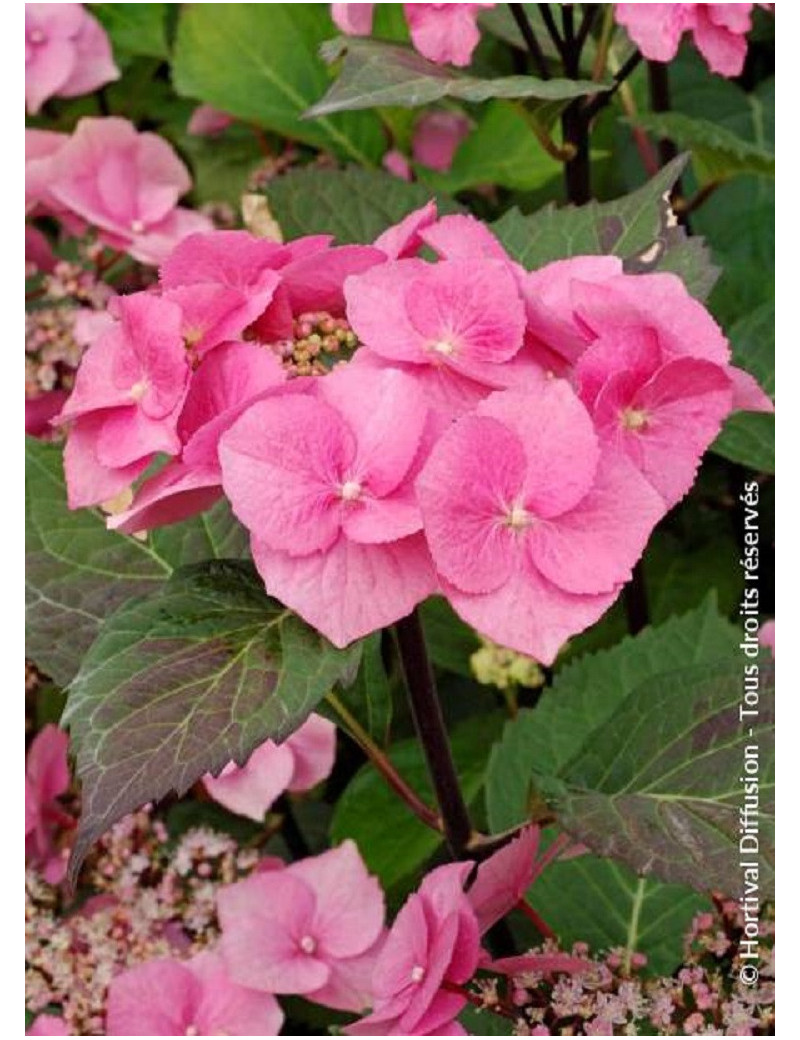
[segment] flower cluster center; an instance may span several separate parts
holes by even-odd
[[[325,375],[338,360],[347,360],[358,345],[358,339],[347,320],[333,317],[328,311],[303,313],[293,321],[293,338],[274,343],[272,348],[281,359],[284,368],[293,376]]]

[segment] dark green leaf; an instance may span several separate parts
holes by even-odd
[[[162,58],[168,57],[168,49],[166,31],[166,21],[169,4],[153,3],[96,3],[91,5],[91,9],[108,33],[115,51],[119,50],[134,55],[141,55]]]
[[[458,1017],[458,1020],[470,1036],[509,1036],[514,1035],[514,1021],[493,1013],[489,1010],[479,1010],[468,1004]]]
[[[431,597],[422,604],[420,611],[430,655],[436,667],[473,679],[473,674],[470,665],[470,657],[482,645],[475,631],[458,617],[450,606],[447,600],[442,597]]]
[[[769,898],[774,881],[771,812],[774,805],[774,683],[771,666],[761,665],[759,718],[739,721],[743,695],[743,661],[728,665],[700,665],[660,676],[637,687],[558,774],[567,791],[556,799],[559,821],[569,833],[599,854],[621,860],[638,873],[734,896],[742,889],[742,857],[758,863],[761,896]],[[760,825],[760,849],[751,855],[740,854],[740,810],[745,804],[744,784],[746,748],[754,748],[758,761],[758,810],[750,819]]]
[[[328,87],[329,75],[317,52],[321,42],[331,34],[332,24],[325,4],[206,4],[182,5],[173,60],[173,82],[178,93],[197,98],[246,121],[368,166],[378,162],[386,147],[379,120],[373,113],[352,113],[305,122],[299,117]]]
[[[212,561],[177,572],[161,590],[124,606],[107,620],[73,681],[64,720],[70,727],[82,789],[83,812],[73,852],[73,875],[91,843],[125,813],[171,792],[182,794],[205,772],[218,773],[231,759],[242,765],[254,749],[269,738],[280,742],[296,729],[331,688],[357,667],[360,643],[341,652],[280,604],[266,596],[261,580],[250,565],[234,561]]]
[[[714,538],[696,547],[690,546],[674,535],[656,530],[650,541],[642,562],[651,622],[658,624],[676,615],[698,607],[711,590],[715,590],[722,614],[728,615],[733,612],[741,594],[741,570],[737,563],[740,553],[738,545],[731,532],[715,531]]]
[[[338,801],[331,829],[331,839],[336,843],[348,837],[356,841],[370,871],[377,875],[387,890],[418,870],[434,853],[441,843],[441,836],[418,820],[371,765],[366,765],[357,773]],[[451,733],[451,744],[465,799],[469,803],[476,799],[483,786],[488,748],[498,732],[498,722],[494,717],[480,716],[461,723]],[[396,769],[415,791],[433,807],[434,801],[427,769],[419,741],[414,739],[400,742],[391,749],[389,756]]]
[[[591,202],[584,206],[546,207],[526,217],[517,210],[510,210],[493,225],[493,230],[510,254],[528,269],[534,269],[552,261],[576,255],[612,254],[623,258],[627,269],[636,273],[654,270],[669,270],[680,275],[692,294],[703,300],[713,286],[717,273],[710,263],[707,249],[699,239],[688,239],[682,229],[674,226],[666,196],[685,167],[688,157],[684,155],[672,161],[645,185],[620,199],[604,203]]]
[[[28,655],[60,685],[66,685],[72,678],[104,619],[128,599],[156,590],[177,566],[216,556],[239,556],[245,551],[246,534],[233,518],[228,506],[222,503],[188,522],[158,530],[147,541],[106,530],[104,516],[97,510],[70,511],[66,506],[61,447],[29,438],[26,444],[26,576],[27,596],[26,635]]]
[[[747,316],[739,320],[729,331],[734,362],[754,375],[767,393],[774,396],[775,388],[775,313],[773,301],[767,301]],[[712,446],[712,450],[730,460],[766,473],[775,473],[775,418],[772,414],[737,412],[728,419],[720,435]]]
[[[356,680],[352,685],[337,691],[336,698],[364,731],[380,746],[385,746],[389,739],[393,707],[391,686],[383,663],[381,651],[381,632],[376,632],[364,639],[361,660]],[[319,710],[352,734],[352,727],[334,705],[323,703]]]
[[[491,829],[498,833],[527,820],[533,773],[557,775],[596,730],[600,729],[635,688],[674,668],[677,660],[686,665],[733,657],[739,640],[737,629],[719,615],[714,594],[710,594],[699,608],[656,627],[648,627],[635,637],[626,637],[615,647],[573,660],[557,673],[552,687],[545,690],[536,709],[521,711],[515,720],[506,724],[502,739],[492,751],[487,779],[487,807]]]
[[[532,76],[509,76],[490,79],[479,79],[445,66],[430,62],[411,48],[370,39],[339,38],[325,45],[324,56],[331,61],[344,57],[340,74],[325,96],[310,108],[305,116],[316,118],[336,112],[385,106],[417,107],[448,98],[477,103],[493,98],[525,98],[534,101],[567,103],[574,98],[596,93],[603,87],[602,83],[561,79],[540,80]]]
[[[636,116],[635,123],[657,137],[671,140],[681,149],[691,152],[700,183],[723,182],[737,175],[748,174],[774,178],[775,168],[775,158],[772,152],[739,136],[730,130],[710,120],[691,117],[678,112],[640,114]]]
[[[341,243],[369,243],[387,228],[430,200],[432,192],[424,186],[405,182],[384,172],[364,170],[352,167],[342,171],[310,168],[294,171],[272,182],[267,192],[270,207],[287,239],[311,233],[330,233]],[[458,208],[452,201],[440,199],[439,212],[452,212]]]

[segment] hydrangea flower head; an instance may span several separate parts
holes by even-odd
[[[266,870],[219,891],[218,910],[222,928],[221,950],[232,977],[243,985],[268,992],[301,994],[318,1003],[347,1010],[362,1010],[369,1001],[369,981],[374,959],[383,938],[384,896],[376,879],[369,874],[354,843],[348,840],[327,852],[292,863],[286,867]]]
[[[110,982],[107,1005],[107,1035],[132,1036],[234,1035],[245,1036],[276,1036],[279,1032],[284,1018],[278,1003],[271,994],[247,988],[231,980],[221,956],[213,952],[203,952],[189,960],[153,959],[124,971]]]

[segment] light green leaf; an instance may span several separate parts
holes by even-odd
[[[349,113],[337,116],[324,116],[313,122],[300,120],[300,116],[328,87],[329,75],[317,52],[321,42],[331,34],[332,24],[325,4],[206,4],[182,5],[173,59],[173,82],[178,93],[200,99],[239,118],[316,147],[325,149],[344,159],[373,166],[385,151],[385,142],[378,117],[372,113]]]
[[[154,591],[170,576],[174,567],[212,557],[242,555],[246,549],[247,536],[224,502],[188,522],[157,530],[147,541],[107,530],[104,517],[98,510],[68,510],[62,470],[62,448],[28,437],[26,444],[26,639],[28,655],[60,685],[67,685],[77,670],[82,657],[94,639],[101,623],[127,599]]]
[[[341,243],[369,243],[387,228],[430,200],[431,191],[422,185],[408,183],[381,171],[371,171],[351,167],[345,170],[304,169],[291,172],[271,183],[266,194],[270,207],[286,238],[315,233],[330,233]],[[437,199],[440,213],[456,211],[459,207],[449,199]]]
[[[329,61],[343,59],[339,76],[324,97],[310,108],[305,116],[315,118],[336,112],[385,106],[419,107],[448,97],[468,102],[480,103],[491,98],[525,98],[533,101],[569,103],[571,99],[597,93],[609,84],[562,79],[541,80],[531,76],[509,76],[490,79],[479,79],[445,66],[428,61],[411,48],[370,39],[339,38],[326,44],[322,55]]]
[[[236,561],[212,561],[177,572],[161,590],[127,604],[106,620],[72,684],[64,717],[77,755],[77,772],[82,782],[82,815],[72,857],[73,877],[92,842],[122,816],[145,803],[173,792],[181,795],[207,771],[216,774],[231,760],[243,765],[253,750],[268,738],[281,741],[291,734],[338,681],[351,681],[360,656],[360,643],[340,651],[280,604],[266,596],[261,580],[250,565]]]
[[[92,13],[97,17],[110,37],[114,49],[130,54],[162,58],[168,57],[169,52],[166,31],[166,23],[169,5],[164,3],[96,3],[90,5]]]

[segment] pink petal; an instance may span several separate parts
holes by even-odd
[[[67,40],[52,39],[42,46],[35,48],[30,60],[26,60],[25,77],[25,86],[26,106],[29,114],[36,115],[44,103],[51,97],[56,95],[72,74],[75,65],[76,53],[73,41]]]
[[[263,311],[269,305],[280,280],[277,272],[269,272],[272,276],[264,291],[255,296],[245,294],[240,290],[217,284],[196,284],[169,290],[162,297],[177,304],[181,309],[183,316],[181,331],[186,342],[191,348],[194,356],[201,357],[223,342],[239,338],[243,332]]]
[[[348,35],[361,36],[369,35],[372,30],[373,10],[375,5],[371,3],[332,3],[331,8],[331,15],[336,26],[344,33]]]
[[[108,992],[106,1010],[106,1030],[108,1035],[129,1036],[183,1036],[193,1021],[193,1014],[201,999],[201,984],[185,964],[169,959],[154,959],[125,970],[111,980]]]
[[[532,954],[509,957],[491,961],[486,965],[489,969],[505,975],[513,976],[526,973],[549,974],[563,973],[568,974],[579,974],[592,970],[592,962],[588,960],[562,953]]]
[[[480,39],[480,33],[475,22],[482,8],[490,8],[495,5],[491,3],[461,4],[451,3],[430,4],[423,3],[403,4],[413,45],[423,56],[436,63],[449,63],[458,66],[467,66]]]
[[[311,714],[305,722],[285,741],[292,753],[294,761],[294,769],[288,789],[294,792],[300,792],[310,790],[329,776],[334,764],[336,752],[336,725],[318,714]]]
[[[676,56],[681,36],[688,26],[692,16],[692,8],[699,6],[694,4],[640,3],[617,3],[614,7],[616,21],[627,29],[629,35],[647,59],[664,62],[672,60]]]
[[[26,756],[26,773],[36,797],[41,805],[50,802],[69,788],[70,776],[67,755],[69,744],[69,739],[66,733],[53,724],[46,724],[33,740]]]
[[[352,433],[338,413],[323,401],[304,395],[276,396],[252,405],[221,438],[219,450],[223,473],[223,485],[236,514],[266,548],[304,555],[328,549],[335,543],[341,524],[341,511],[346,504],[339,494],[355,458],[356,444]]]
[[[41,1014],[35,1019],[30,1028],[26,1031],[26,1035],[59,1036],[66,1036],[70,1035],[68,1026],[64,1020],[60,1017],[46,1014]]]
[[[232,116],[207,104],[201,104],[194,109],[187,125],[187,133],[194,136],[217,136],[230,126],[234,121]]]
[[[522,445],[516,436],[497,420],[488,417],[465,416],[440,438],[417,482],[417,491],[425,525],[425,532],[437,569],[460,588],[469,592],[487,592],[499,588],[510,576],[519,557],[516,534],[505,520],[520,494],[525,476],[526,460]]]
[[[431,267],[419,259],[404,259],[374,267],[362,275],[350,277],[344,286],[347,305],[347,319],[365,347],[389,360],[425,364],[429,359],[424,349],[423,338],[411,322],[406,309],[406,290]]]
[[[211,797],[230,811],[262,823],[266,813],[277,799],[288,787],[294,771],[294,757],[288,745],[277,746],[273,741],[267,740],[254,751],[243,767],[237,767],[234,762],[229,763],[217,777],[207,774],[203,777],[204,786]]]
[[[348,277],[360,274],[385,261],[384,254],[373,246],[347,245],[323,250],[293,260],[282,268],[282,281],[288,292],[293,312],[324,311],[340,317],[344,312],[344,283]]]
[[[455,214],[442,217],[433,224],[422,229],[420,236],[424,243],[434,250],[440,258],[450,260],[475,260],[479,258],[490,259],[510,263],[508,256],[500,243],[483,222],[467,214]]]
[[[733,410],[738,410],[770,413],[774,412],[774,403],[761,387],[757,380],[748,372],[735,366],[728,366],[726,372],[733,385]]]
[[[429,112],[422,115],[415,126],[412,144],[413,157],[417,162],[440,172],[446,172],[450,169],[458,146],[470,132],[472,125],[469,119],[462,113],[442,110]]]
[[[110,468],[100,463],[97,456],[97,442],[106,421],[102,413],[79,418],[71,428],[64,453],[64,463],[69,509],[75,509],[99,504],[112,498],[128,488],[141,475],[151,462],[151,457],[146,457],[121,468]]]
[[[288,262],[290,254],[288,249],[273,242],[258,238],[245,231],[214,231],[207,233],[196,233],[186,238],[178,245],[160,268],[160,281],[164,289],[206,282],[241,290],[247,296],[258,294],[273,284],[274,269]]]
[[[747,41],[741,32],[732,31],[718,22],[710,11],[707,15],[704,11],[705,6],[717,8],[737,5],[711,5],[697,4],[698,15],[693,30],[694,43],[705,59],[711,71],[727,77],[734,77],[740,75],[743,69],[747,51]]]
[[[435,221],[437,213],[435,200],[431,200],[422,207],[410,213],[397,224],[384,231],[375,241],[374,245],[383,252],[391,260],[411,257],[415,255],[422,244],[421,232]]]
[[[143,263],[155,265],[161,264],[181,242],[192,235],[209,231],[212,225],[210,219],[199,212],[181,207],[176,207],[158,222],[149,226],[143,234],[137,234],[128,239],[124,247],[129,254]],[[108,243],[116,248],[121,248],[115,242]]]
[[[188,466],[180,460],[173,460],[139,487],[129,508],[108,518],[107,523],[108,528],[132,534],[179,522],[205,511],[213,505],[222,495],[221,472],[218,466]]]
[[[599,446],[592,421],[585,407],[565,380],[548,379],[522,393],[509,391],[493,394],[478,406],[478,415],[495,418],[515,433],[524,449],[527,467],[520,504],[529,508],[539,517],[548,518],[556,516],[574,507],[583,497],[592,485],[599,456]]]
[[[342,536],[325,551],[299,557],[272,550],[256,537],[252,543],[253,556],[268,592],[294,610],[338,647],[342,647],[407,615],[416,605],[434,592],[438,585],[424,538],[419,534],[383,545],[359,545]]]
[[[548,521],[535,522],[528,533],[528,549],[533,563],[543,576],[564,591],[581,594],[610,593],[629,578],[634,565],[643,552],[653,528],[664,513],[663,501],[628,459],[617,454],[603,454],[598,464],[595,482],[585,497],[570,511]]]
[[[539,844],[539,827],[531,826],[523,830],[521,834],[479,865],[476,878],[469,890],[467,896],[477,918],[481,935],[506,915],[524,896],[531,884],[535,873],[535,859]]]
[[[319,855],[294,862],[287,869],[287,873],[302,880],[316,894],[316,911],[314,921],[314,934],[319,944],[319,956],[327,961],[361,955],[374,944],[382,932],[385,912],[383,893],[377,879],[369,874],[353,840],[345,840],[342,844]]]
[[[222,957],[217,952],[202,952],[187,962],[187,966],[201,983],[202,997],[194,1013],[192,1023],[197,1034],[208,1036],[278,1036],[285,1018],[279,1004],[272,994],[241,986],[230,978]]]
[[[93,92],[103,85],[120,77],[120,73],[114,62],[109,39],[99,22],[84,9],[80,30],[74,38],[75,52],[75,63],[72,73],[57,93],[63,97],[73,97]]]
[[[178,454],[181,446],[177,435],[169,424],[149,418],[139,408],[129,407],[105,413],[98,427],[93,447],[95,456],[100,465],[109,469],[120,470],[136,465],[143,458],[150,459],[154,455],[161,452],[171,455]]]
[[[663,361],[656,333],[651,329],[639,327],[621,329],[614,328],[594,341],[578,360],[574,372],[580,398],[590,410],[593,406],[604,385],[612,375],[624,375],[626,381],[639,386],[653,376]]]
[[[455,586],[445,585],[442,590],[459,616],[478,631],[502,645],[533,657],[545,665],[551,664],[566,641],[598,620],[616,599],[619,590],[598,595],[574,595],[561,590],[531,568],[517,570],[498,590],[482,595],[472,595],[460,592]]]
[[[330,978],[324,986],[308,995],[308,999],[315,1003],[336,1009],[361,1013],[372,1003],[372,978],[378,954],[382,946],[383,935],[377,942],[364,953],[355,957],[330,961]]]
[[[274,993],[308,993],[323,986],[329,978],[330,970],[324,961],[305,951],[301,944],[304,939],[314,939],[313,924],[317,899],[310,887],[286,870],[256,874],[220,890],[217,896],[217,907],[222,929],[220,949],[232,978],[241,985]]]
[[[25,398],[25,433],[37,437],[46,437],[53,432],[51,423],[59,414],[62,410],[68,397],[68,392],[63,390],[55,390],[45,392],[34,398]]]

